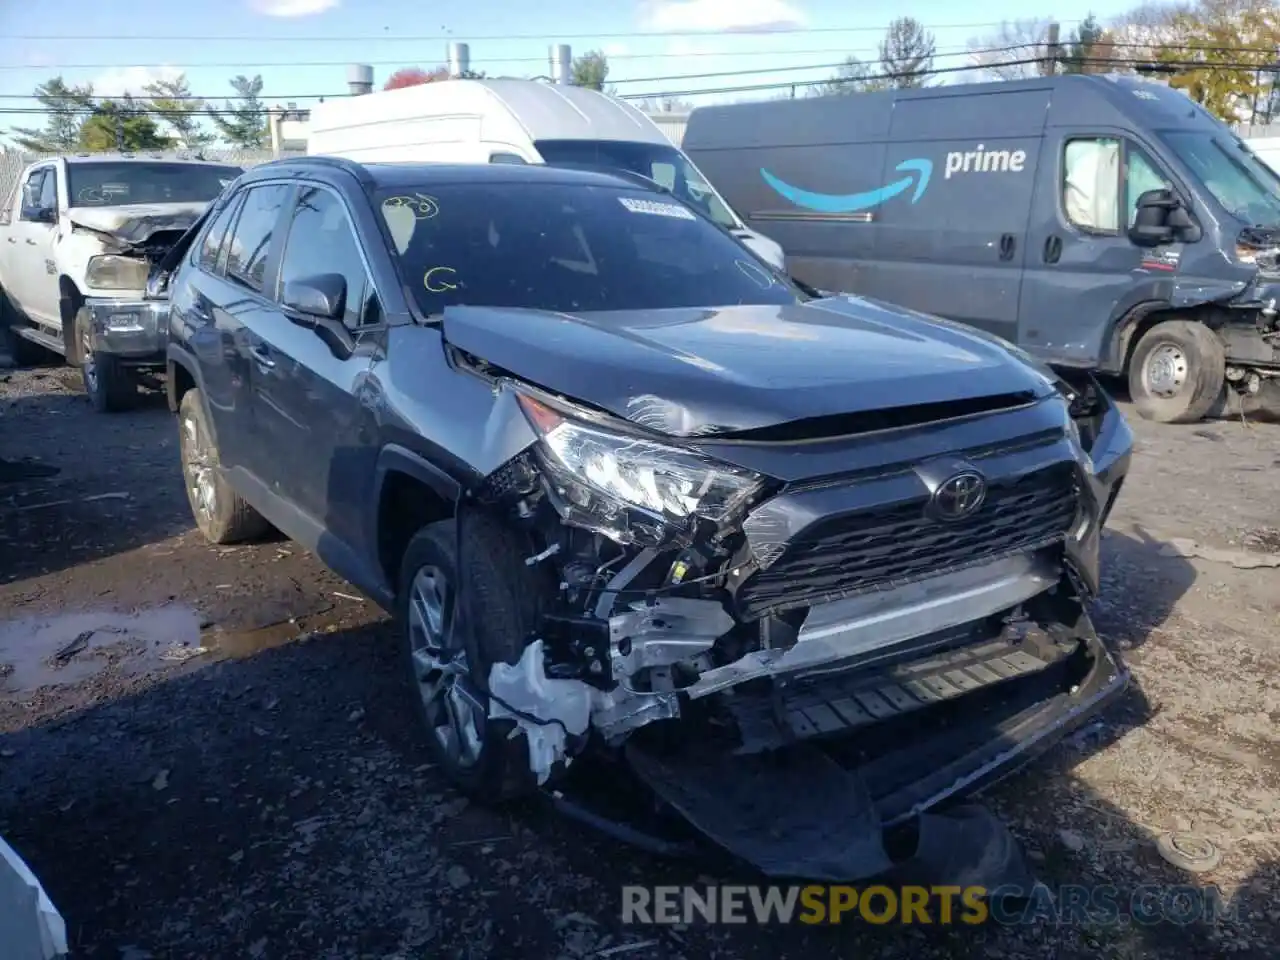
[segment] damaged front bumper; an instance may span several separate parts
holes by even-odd
[[[163,365],[166,345],[169,305],[167,300],[92,298],[85,303],[90,315],[90,346],[96,352],[111,355],[136,365],[154,364]]]
[[[814,459],[810,478],[764,485],[733,520],[661,538],[649,522],[633,540],[609,528],[635,521],[621,510],[593,523],[601,487],[580,495],[565,470],[539,471],[535,455],[490,486],[489,504],[505,501],[531,526],[553,506],[559,534],[544,535],[527,563],[557,562],[563,602],[547,615],[517,664],[495,663],[488,677],[490,717],[511,719],[526,735],[531,770],[543,784],[592,742],[621,753],[653,790],[714,838],[731,820],[735,793],[752,794],[758,758],[783,754],[805,756],[803,777],[827,776],[832,794],[865,798],[860,813],[882,826],[905,822],[939,803],[1004,776],[1122,693],[1128,675],[1094,631],[1086,609],[1097,589],[1099,536],[1127,472],[1133,436],[1106,394],[1090,380],[1078,395],[999,410],[976,421],[933,423],[847,445],[814,444],[810,455],[787,444],[734,446],[713,440],[698,445],[700,454],[728,461],[738,483],[753,473],[769,476],[768,457]],[[978,478],[983,495],[977,508],[955,523],[937,513],[939,490],[958,477]],[[678,479],[697,480],[685,458]],[[610,476],[602,453],[590,469]]]

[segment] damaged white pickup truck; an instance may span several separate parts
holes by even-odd
[[[150,270],[227,184],[242,172],[241,167],[198,161],[126,155],[89,155],[52,158],[33,163],[22,172],[0,213],[0,311],[9,353],[19,365],[38,361],[51,352],[82,368],[85,390],[98,410],[125,409],[136,395],[138,383],[163,371],[167,306],[162,290],[147,289]]]

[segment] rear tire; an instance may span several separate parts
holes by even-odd
[[[514,537],[493,518],[473,514],[466,520],[461,572],[457,555],[457,521],[451,520],[427,525],[412,538],[402,559],[397,595],[397,613],[407,676],[412,684],[428,746],[441,767],[459,789],[479,802],[493,804],[531,793],[540,786],[531,770],[528,740],[513,719],[489,719],[488,675],[495,662],[517,663],[534,628],[549,588],[529,573]],[[452,617],[459,583],[466,582],[460,618]],[[427,594],[444,582],[435,600]]]
[[[1220,339],[1208,328],[1197,321],[1169,320],[1157,324],[1147,331],[1137,343],[1129,363],[1128,377],[1131,396],[1142,418],[1163,423],[1196,423],[1217,406],[1226,388],[1225,373],[1225,349]]]
[[[214,544],[228,544],[261,538],[271,529],[270,524],[251,506],[232,489],[222,472],[217,449],[207,423],[200,391],[194,388],[185,391],[179,406],[179,444],[184,484],[196,524],[203,535]]]
[[[97,412],[106,413],[123,411],[135,406],[138,394],[138,382],[133,372],[122,366],[117,357],[92,350],[91,318],[87,307],[81,307],[76,316],[75,326],[78,348],[74,360],[80,367],[84,389],[92,405]]]

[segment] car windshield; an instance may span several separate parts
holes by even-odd
[[[403,278],[425,315],[438,314],[451,305],[529,308],[561,312],[576,312],[794,303],[800,298],[795,288],[732,238],[663,193],[622,187],[522,182],[436,184],[382,191],[375,195]]]
[[[1165,140],[1177,155],[1191,170],[1203,185],[1230,214],[1250,224],[1272,226],[1280,225],[1280,185],[1274,173],[1248,151],[1232,140],[1221,135],[1202,132],[1171,131],[1163,134]]]
[[[122,161],[118,162],[76,162],[67,164],[69,206],[75,207],[124,206],[129,205],[212,201],[223,188],[243,172],[240,167],[197,163]]]
[[[728,208],[693,164],[675,147],[641,142],[567,140],[540,140],[533,144],[549,166],[604,170],[623,170],[638,174],[658,183],[680,199],[696,207],[721,226],[730,230],[741,229],[741,222]]]

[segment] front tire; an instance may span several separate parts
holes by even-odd
[[[1182,320],[1169,320],[1157,324],[1145,333],[1136,345],[1130,361],[1128,375],[1131,396],[1142,418],[1162,423],[1195,423],[1201,420],[1214,409],[1225,390],[1225,349],[1217,335],[1201,323]]]
[[[413,687],[428,746],[441,767],[459,789],[480,803],[497,803],[530,793],[539,786],[531,770],[528,740],[513,720],[489,718],[488,676],[494,662],[517,663],[542,605],[545,586],[530,577],[510,533],[488,516],[471,516],[466,522],[461,572],[457,554],[457,521],[449,520],[424,526],[411,540],[402,559],[397,596],[397,611],[406,670]],[[460,616],[454,616],[460,581],[466,584]]]
[[[197,527],[211,543],[222,545],[257,539],[271,530],[268,522],[251,506],[232,489],[222,472],[216,445],[207,424],[200,390],[192,388],[183,394],[179,408],[179,445],[185,489]]]
[[[117,357],[92,350],[91,318],[87,307],[81,307],[76,316],[75,329],[78,345],[77,356],[73,359],[79,364],[85,391],[94,409],[101,413],[120,412],[131,408],[137,400],[138,383],[133,373],[121,365]]]

